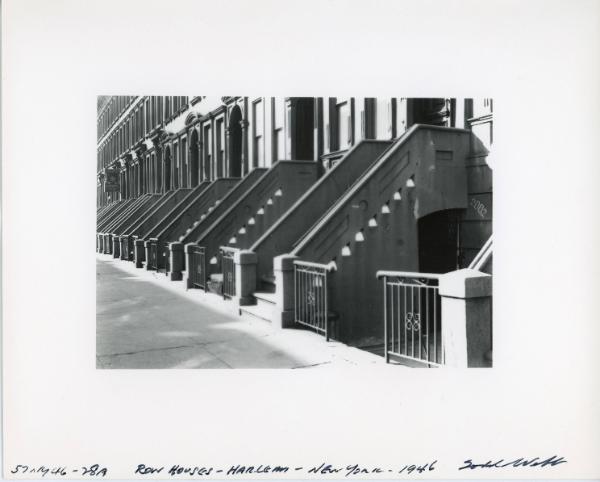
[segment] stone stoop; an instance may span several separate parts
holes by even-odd
[[[255,292],[253,296],[257,304],[251,305],[241,306],[239,312],[241,316],[248,316],[271,322],[272,322],[276,306],[275,301],[275,293],[263,292]]]
[[[272,294],[276,292],[275,277],[272,273],[268,275],[266,275],[261,277],[260,282],[260,292]]]

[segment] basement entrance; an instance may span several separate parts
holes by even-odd
[[[418,222],[419,256],[419,271],[425,273],[446,273],[460,268],[459,231],[459,216],[462,210],[453,209],[436,212],[421,218]]]

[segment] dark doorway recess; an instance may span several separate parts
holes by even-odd
[[[429,273],[446,273],[455,270],[459,268],[459,234],[458,225],[460,210],[453,209],[436,212],[421,218],[418,222],[419,256],[419,271]]]
[[[241,127],[242,115],[240,107],[235,105],[231,111],[229,122],[229,177],[241,177],[242,173],[242,125]]]

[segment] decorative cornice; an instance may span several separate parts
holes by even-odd
[[[188,127],[196,123],[200,120],[198,113],[191,111],[186,117],[185,122],[185,126]]]
[[[138,141],[133,147],[133,151],[135,152],[136,156],[138,156],[144,153],[147,149],[147,147],[143,138],[142,140]]]

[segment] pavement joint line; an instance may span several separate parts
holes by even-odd
[[[198,344],[184,345],[169,347],[151,348],[135,351],[128,352],[107,354],[98,356],[103,357],[109,357],[130,355],[134,355],[147,352],[155,352],[167,350],[179,349],[184,348],[202,347],[206,344],[202,343],[196,343]]]
[[[228,368],[233,369],[233,366],[232,366],[220,357],[211,351],[206,347],[205,346],[205,350],[216,359],[218,360],[227,366]]]

